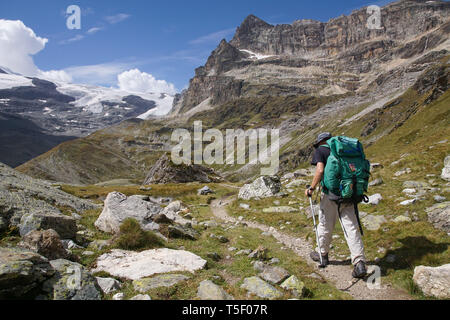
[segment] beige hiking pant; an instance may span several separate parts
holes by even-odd
[[[365,261],[364,248],[353,204],[341,204],[340,210],[341,212],[341,219],[343,226],[345,229],[344,236],[346,233],[346,240],[351,253],[352,264],[355,265],[360,261]],[[322,256],[329,252],[332,239],[332,234],[336,223],[339,218],[338,211],[338,207],[337,203],[329,199],[328,195],[322,192],[320,207],[318,232],[319,234],[320,249]]]

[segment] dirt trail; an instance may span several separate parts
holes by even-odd
[[[330,265],[325,269],[319,269],[316,262],[312,261],[309,256],[312,249],[311,245],[306,241],[300,238],[296,238],[281,232],[272,227],[255,222],[242,220],[241,222],[246,224],[251,228],[255,228],[265,232],[269,233],[285,246],[291,249],[298,255],[304,259],[307,263],[316,268],[316,273],[320,274],[325,279],[336,286],[336,288],[349,294],[355,299],[360,300],[410,300],[411,296],[401,291],[394,288],[389,284],[381,282],[381,289],[369,289],[365,281],[352,278],[351,273],[353,267],[340,263],[331,257]],[[225,207],[232,202],[235,198],[228,198],[221,200],[214,200],[211,204],[212,213],[217,217],[225,221],[234,223],[238,220],[228,215]]]

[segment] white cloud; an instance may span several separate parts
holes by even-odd
[[[74,36],[74,37],[60,42],[60,44],[66,44],[79,41],[83,39],[84,39],[84,35],[78,35]]]
[[[231,34],[236,30],[233,28],[229,29],[227,29],[212,33],[198,38],[193,40],[189,41],[189,44],[193,44],[195,45],[209,43],[216,43],[227,37],[227,36]]]
[[[131,68],[133,66],[128,63],[111,62],[111,63],[96,64],[94,65],[78,66],[70,67],[63,70],[70,75],[75,82],[88,84],[99,85],[112,85],[117,83],[117,75]]]
[[[0,64],[10,69],[15,72],[28,76],[34,76],[38,74],[39,70],[35,65],[32,56],[44,49],[48,39],[37,37],[33,30],[25,26],[22,21],[18,20],[16,21],[0,19]]]
[[[105,20],[111,24],[115,24],[123,21],[129,18],[131,16],[128,14],[121,13],[119,14],[105,17]]]
[[[63,70],[53,70],[49,71],[40,71],[38,75],[38,77],[54,82],[60,82],[69,83],[73,81],[73,80],[72,76],[65,71]]]
[[[90,28],[87,32],[87,34],[94,34],[104,29],[100,27],[92,27],[94,28]]]
[[[139,93],[165,93],[173,95],[177,93],[174,85],[164,80],[159,80],[155,79],[152,75],[141,71],[137,69],[131,69],[133,70],[126,71],[118,75],[118,85],[120,89],[127,91]]]

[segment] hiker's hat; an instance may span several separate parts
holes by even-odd
[[[332,134],[328,132],[324,132],[324,133],[319,134],[317,138],[316,143],[314,145],[315,148],[318,148],[321,142],[322,143],[323,141],[330,140],[328,139],[332,138]]]

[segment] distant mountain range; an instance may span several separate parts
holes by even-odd
[[[0,161],[14,167],[19,165],[49,150],[64,141],[86,136],[95,131],[118,123],[127,119],[134,118],[148,119],[159,113],[160,109],[169,109],[173,101],[173,96],[166,94],[136,94],[113,88],[63,83],[54,83],[43,79],[31,78],[16,74],[6,68],[0,67],[0,121],[2,125],[0,129]]]

